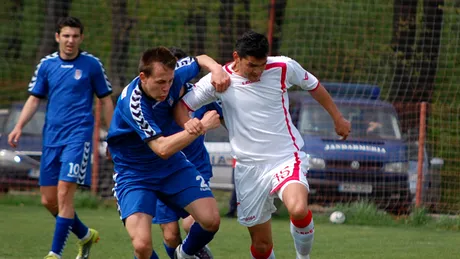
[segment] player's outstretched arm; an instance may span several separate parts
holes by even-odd
[[[351,125],[349,121],[343,118],[343,116],[332,99],[332,98],[324,87],[319,82],[317,87],[314,91],[310,91],[310,93],[314,99],[324,107],[333,119],[335,126],[336,133],[341,136],[344,141],[348,136],[351,131]]]
[[[19,118],[17,123],[12,131],[8,136],[8,142],[11,147],[16,147],[19,140],[22,134],[22,130],[24,126],[28,123],[37,110],[40,103],[40,99],[38,97],[31,95],[27,100],[22,110]]]
[[[211,84],[215,87],[217,92],[224,92],[230,85],[230,79],[227,73],[223,70],[222,66],[210,57],[206,55],[201,55],[196,57],[196,59],[198,63],[201,67],[204,67],[211,72]]]
[[[160,157],[163,159],[167,159],[174,154],[178,152],[187,146],[196,139],[200,135],[191,134],[186,130],[174,134],[166,137],[161,136],[155,139],[148,142],[149,147]],[[216,128],[220,125],[219,116],[215,111],[213,112],[209,112],[199,121],[195,117],[190,124],[198,123],[202,125],[196,125],[190,127],[203,127],[204,131],[199,131],[203,133],[208,130]]]

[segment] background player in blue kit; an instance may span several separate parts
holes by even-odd
[[[167,206],[160,200],[158,200],[155,218],[153,220],[153,224],[160,224],[163,234],[164,246],[170,258],[174,258],[174,250],[179,246],[182,241],[180,233],[180,229],[178,221],[180,217],[175,211]],[[194,165],[207,184],[212,176],[212,167],[210,161],[209,155],[204,144],[204,135],[194,140],[191,144],[184,148],[182,151],[190,162]],[[205,106],[194,112],[193,117],[201,120],[206,112],[214,110],[222,117],[222,108],[218,102],[214,102]],[[212,258],[211,252],[206,246],[195,255],[199,258]],[[174,56],[179,60],[187,56],[185,52],[180,49],[174,47],[170,49]],[[183,220],[183,227],[187,234],[194,221],[193,217],[189,216]],[[183,130],[176,122],[173,122],[170,130],[169,135],[179,132]],[[187,82],[184,86],[183,91],[187,92],[193,88],[193,84]]]
[[[145,51],[140,59],[139,74],[122,92],[117,103],[108,136],[108,145],[115,167],[115,181],[114,194],[118,201],[120,215],[132,240],[135,256],[140,259],[148,259],[152,254],[151,226],[152,220],[156,213],[156,201],[160,199],[182,217],[192,215],[196,221],[191,227],[189,234],[183,244],[176,249],[175,258],[195,258],[195,254],[211,240],[219,228],[220,220],[217,204],[208,186],[201,175],[180,151],[192,142],[203,133],[201,129],[208,130],[220,126],[219,115],[214,111],[208,112],[201,120],[191,119],[186,123],[197,129],[200,134],[191,134],[184,130],[172,135],[167,134],[172,123],[172,108],[179,100],[182,86],[198,74],[200,67],[197,62],[212,72],[216,89],[222,92],[229,84],[229,79],[221,66],[207,56],[190,57],[177,61],[174,56],[167,48],[159,47]]]
[[[29,90],[30,95],[24,106],[19,119],[15,127],[8,137],[8,143],[15,148],[21,136],[22,129],[37,110],[41,99],[48,98],[46,117],[43,132],[43,149],[40,168],[40,187],[42,203],[56,218],[54,235],[50,252],[45,258],[61,258],[62,253],[70,230],[79,238],[79,252],[77,259],[88,258],[91,245],[99,239],[99,234],[94,229],[90,229],[81,222],[73,208],[73,197],[78,185],[91,185],[91,161],[92,139],[94,120],[92,112],[94,94],[101,99],[104,109],[104,116],[108,127],[113,111],[113,104],[110,96],[112,89],[99,59],[92,55],[79,49],[83,39],[83,24],[75,17],[62,18],[58,23],[55,38],[59,45],[59,51],[47,56],[40,61],[29,85]]]

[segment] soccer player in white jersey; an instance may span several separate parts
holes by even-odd
[[[328,111],[334,122],[337,134],[346,139],[351,129],[349,121],[345,120],[329,94],[316,78],[294,60],[287,57],[268,57],[268,42],[265,36],[250,30],[238,40],[233,54],[234,62],[223,67],[231,77],[231,86],[223,93],[216,93],[210,82],[210,75],[204,76],[182,100],[182,106],[178,110],[187,108],[192,111],[219,98],[221,98],[225,123],[228,129],[232,152],[237,161],[235,171],[235,185],[238,203],[238,221],[249,229],[252,242],[250,251],[253,258],[259,259],[275,258],[271,229],[271,215],[276,209],[272,203],[276,195],[283,201],[290,215],[290,227],[298,259],[309,258],[314,236],[314,223],[307,202],[309,187],[307,180],[308,162],[306,154],[301,151],[304,143],[300,134],[292,122],[289,112],[289,103],[287,89],[294,85],[306,90]]]

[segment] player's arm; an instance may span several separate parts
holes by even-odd
[[[40,98],[36,97],[37,96],[30,95],[25,104],[22,110],[17,123],[12,131],[8,136],[8,142],[11,147],[16,147],[19,140],[22,134],[22,130],[24,127],[30,120],[38,109],[40,102]]]
[[[175,105],[173,112],[176,122],[179,126],[183,127],[185,122],[190,119],[188,115],[189,111],[194,111],[202,107],[202,106],[217,100],[217,98],[215,94],[216,90],[211,83],[211,74],[209,74],[204,77],[182,98],[180,102]]]
[[[230,84],[230,79],[227,73],[223,70],[222,66],[215,61],[215,60],[210,57],[206,55],[201,55],[196,57],[198,63],[201,67],[205,67],[207,70],[211,72],[211,84],[215,87],[217,92],[223,92],[227,89]]]
[[[47,75],[47,58],[43,58],[37,66],[37,68],[32,77],[31,81],[28,86],[28,91],[30,95],[25,104],[21,112],[19,119],[14,128],[8,136],[8,142],[11,147],[16,147],[19,140],[22,134],[22,130],[24,127],[30,120],[38,109],[40,103],[40,99],[45,98],[48,92]]]
[[[177,133],[166,137],[161,136],[148,142],[149,147],[160,157],[163,159],[166,159],[178,152],[187,146],[195,140],[199,135],[191,134],[186,130]],[[187,126],[188,123],[190,127],[196,127],[197,124],[202,124],[205,131],[216,128],[220,125],[218,113],[214,111],[212,112],[208,112],[201,120],[195,119],[190,120],[183,125]]]
[[[340,111],[334,102],[331,96],[314,75],[313,75],[307,71],[297,62],[295,60],[289,59],[287,63],[288,70],[287,75],[289,85],[296,85],[300,86],[303,90],[308,90],[312,97],[319,103],[320,103],[329,114],[333,120],[335,125],[336,133],[342,137],[342,139],[346,139],[351,131],[351,126],[350,122],[345,119]]]
[[[114,108],[113,102],[110,95],[108,96],[106,96],[100,99],[101,101],[102,106],[104,115],[104,119],[107,129],[110,128],[111,120],[113,116]]]
[[[109,129],[113,114],[114,106],[111,97],[112,91],[112,87],[105,73],[105,70],[103,65],[98,58],[94,57],[91,64],[92,67],[91,72],[91,83],[94,91],[96,95],[101,101],[104,117],[105,124]]]

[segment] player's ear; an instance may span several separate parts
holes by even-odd
[[[234,61],[238,60],[239,59],[239,55],[238,55],[237,51],[234,51],[233,53],[233,57]]]
[[[147,78],[144,72],[140,72],[139,77],[143,85],[144,83],[145,85]]]
[[[55,40],[58,44],[59,42],[59,34],[57,31],[55,34]]]

